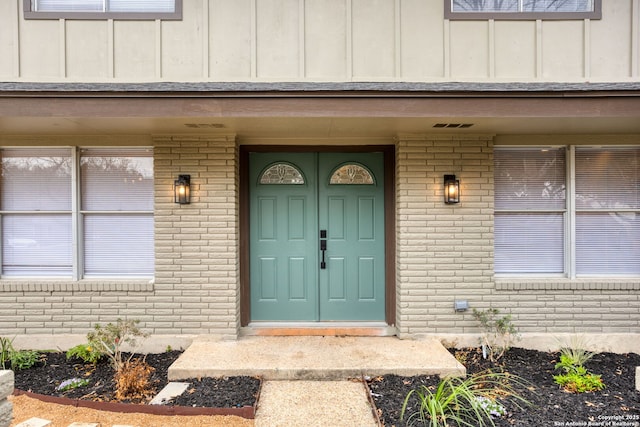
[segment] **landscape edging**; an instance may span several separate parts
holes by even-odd
[[[46,395],[15,389],[13,393],[16,396],[24,395],[44,402],[99,410],[104,411],[124,413],[141,413],[155,415],[171,416],[176,415],[204,415],[235,416],[241,417],[247,419],[254,419],[260,391],[253,406],[245,406],[237,408],[219,408],[155,405],[133,404],[114,402],[101,402]]]

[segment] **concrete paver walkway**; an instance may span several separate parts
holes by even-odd
[[[255,420],[255,427],[324,427],[328,426],[337,427],[374,427],[378,425],[366,396],[364,386],[361,382],[347,381],[264,381]]]

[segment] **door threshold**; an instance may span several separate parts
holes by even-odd
[[[395,326],[391,326],[383,322],[251,322],[248,326],[240,329],[240,336],[393,336],[397,335]]]

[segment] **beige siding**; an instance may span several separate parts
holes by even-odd
[[[84,21],[66,21],[64,30],[66,43],[65,48],[66,56],[65,60],[66,66],[66,74],[71,79],[90,79],[103,80],[112,73],[109,70],[109,56],[111,55],[108,36],[110,27],[113,23],[106,21],[101,21],[97,26],[96,23]]]
[[[230,80],[234,79],[247,80],[252,76],[252,41],[254,37],[252,29],[252,0],[216,0],[211,2],[209,10],[209,20],[210,24],[209,33],[209,60],[210,76],[215,79]]]
[[[626,37],[627,33],[631,35],[634,21],[632,5],[628,2],[603,1],[603,13],[619,23],[615,26],[611,26],[602,21],[591,21],[590,26],[590,43],[592,47],[590,57],[591,75],[595,78],[602,78],[625,79],[632,75],[631,53],[633,48],[632,37]],[[636,36],[636,47],[638,41]],[[636,11],[636,16],[640,11]]]
[[[305,76],[310,79],[325,80],[343,79],[348,73],[349,66],[347,49],[349,37],[347,26],[348,11],[344,0],[308,0],[305,5],[305,52],[313,52],[313,55],[305,55]]]
[[[292,78],[296,81],[300,76],[300,62],[304,56],[301,50],[300,29],[303,17],[300,8],[300,2],[296,0],[262,0],[256,3],[256,29],[257,47],[256,61],[257,67],[257,77],[261,79],[273,79]]]
[[[156,75],[156,62],[157,52],[156,43],[157,39],[156,34],[156,23],[152,21],[148,22],[115,21],[113,32],[113,71],[115,79],[138,81]]]
[[[537,62],[536,21],[523,22],[507,21],[499,21],[494,23],[495,45],[495,77],[501,79],[516,79],[531,80],[535,78],[537,74]]]
[[[640,80],[640,5],[637,0],[603,1],[603,18],[599,20],[548,21],[449,21],[444,19],[443,2],[439,0],[194,0],[184,1],[184,18],[180,21],[151,21],[139,22],[107,21],[24,20],[21,16],[22,0],[7,0],[0,3],[0,80],[118,81],[197,81],[210,80],[235,81],[268,80],[313,81],[392,80],[415,81],[469,80],[485,81],[500,80],[603,81]]]

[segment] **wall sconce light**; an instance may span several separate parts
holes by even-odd
[[[460,184],[455,175],[444,175],[444,200],[445,204],[455,204],[460,202]]]
[[[178,179],[174,181],[174,202],[180,204],[190,204],[190,175],[178,175]]]

